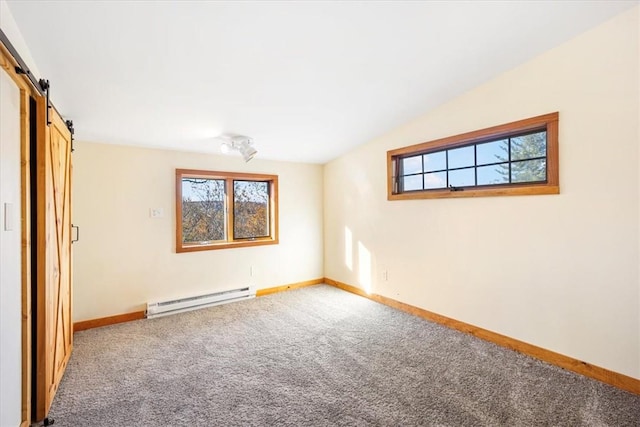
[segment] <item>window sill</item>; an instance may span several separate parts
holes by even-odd
[[[232,242],[226,242],[207,244],[203,244],[183,245],[176,248],[176,253],[192,252],[210,250],[225,249],[245,247],[258,246],[277,244],[279,243],[277,239],[268,238],[266,239],[247,240]]]
[[[397,194],[388,194],[388,201],[400,200],[423,199],[461,198],[470,197],[484,197],[507,196],[540,195],[559,194],[559,185],[539,184],[541,185],[517,186],[502,186],[494,188],[470,189],[466,189],[459,191],[452,191],[448,189],[413,192],[408,192]]]

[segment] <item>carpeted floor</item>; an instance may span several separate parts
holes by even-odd
[[[74,352],[50,412],[56,426],[412,426],[640,426],[640,397],[376,303],[329,286],[321,285],[152,320],[143,320],[76,333]]]

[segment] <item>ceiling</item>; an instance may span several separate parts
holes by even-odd
[[[51,99],[65,118],[73,119],[78,140],[145,146],[219,154],[219,134],[241,134],[253,137],[260,158],[317,163],[324,163],[404,123],[633,6],[638,1],[394,1],[308,2],[106,1],[7,1],[42,76],[51,82]]]

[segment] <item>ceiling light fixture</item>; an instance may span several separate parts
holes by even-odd
[[[238,151],[242,155],[245,162],[249,162],[257,153],[257,150],[253,146],[253,140],[247,136],[237,135],[229,138],[229,140],[222,143],[221,146],[221,150],[224,154],[228,154],[233,150]]]

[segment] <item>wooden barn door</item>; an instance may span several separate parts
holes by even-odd
[[[38,137],[36,153],[36,179],[37,233],[36,286],[34,322],[36,331],[35,335],[34,362],[35,370],[34,393],[35,397],[33,422],[43,420],[47,415],[71,354],[73,339],[71,312],[71,172],[71,134],[63,120],[53,108],[48,108],[47,98],[39,97],[37,101],[38,128],[37,133]]]

